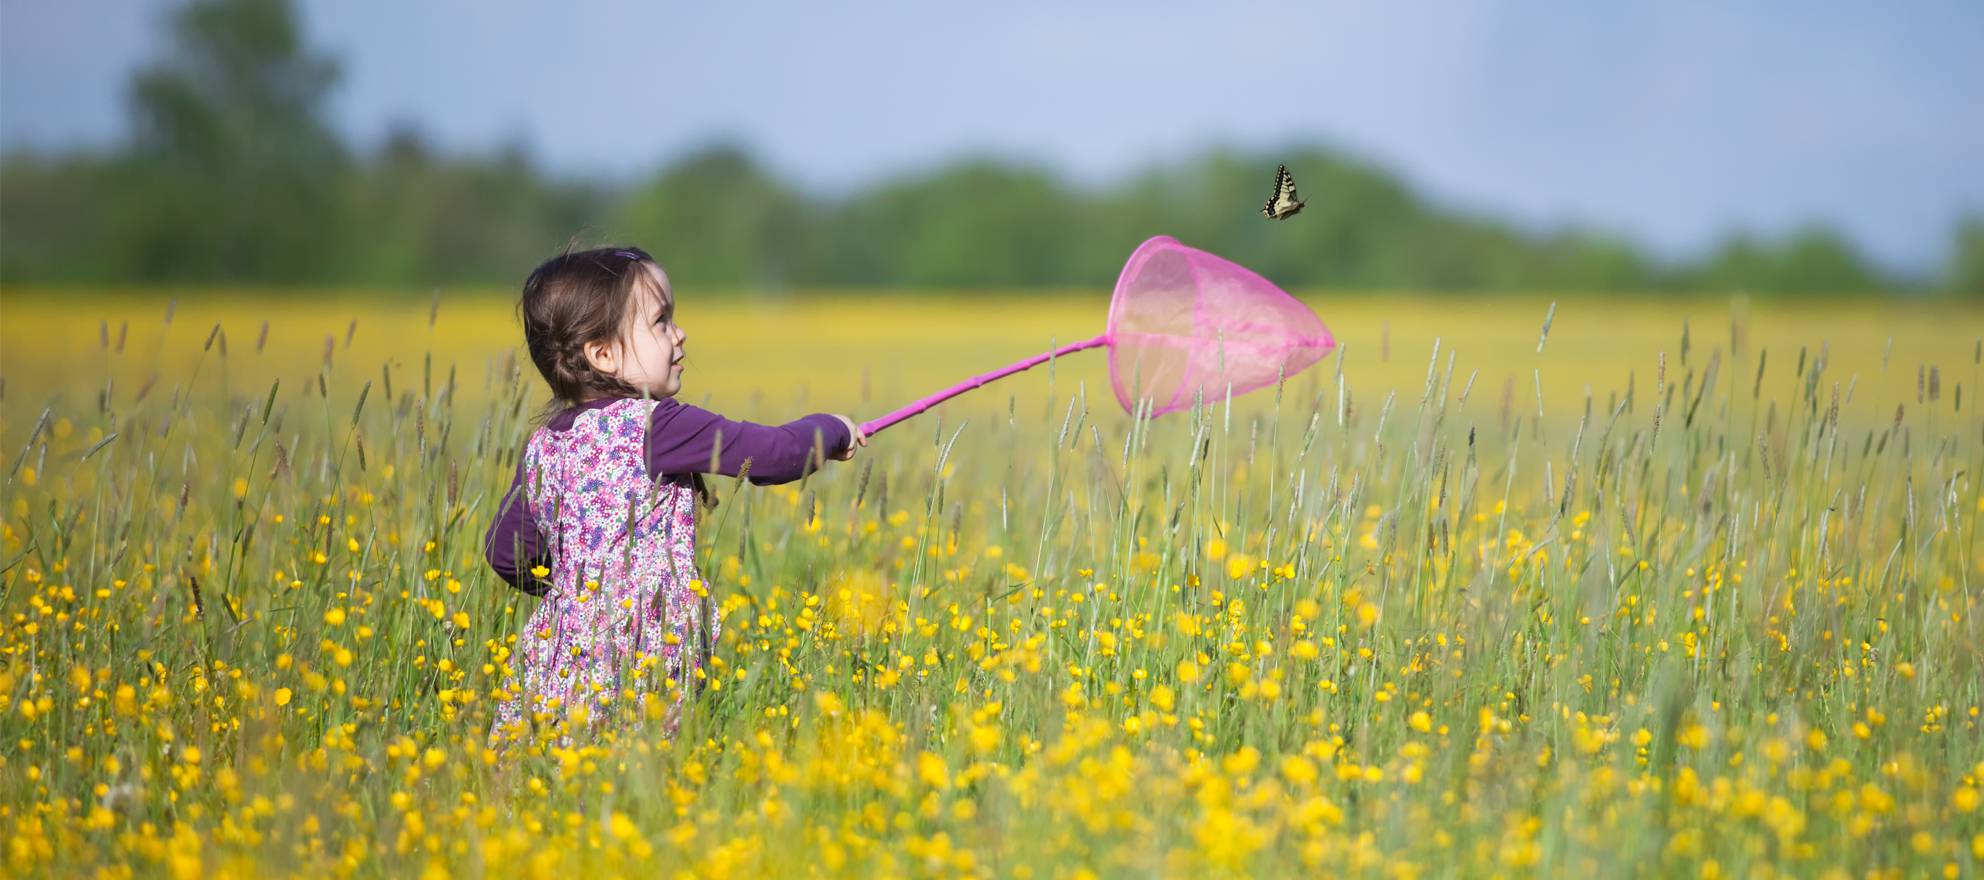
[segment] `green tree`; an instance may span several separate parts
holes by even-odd
[[[1875,274],[1852,244],[1835,230],[1827,226],[1815,224],[1794,232],[1785,243],[1780,258],[1776,290],[1789,293],[1848,293],[1870,291],[1880,286]]]
[[[511,145],[491,155],[436,157],[418,131],[410,125],[394,126],[381,150],[351,177],[351,209],[355,227],[367,234],[351,248],[350,264],[342,274],[355,280],[374,284],[472,282],[519,283],[534,264],[576,241],[573,237],[596,227],[608,202],[600,187],[554,180],[540,173],[522,145]]]
[[[1690,273],[1692,286],[1713,293],[1726,293],[1742,291],[1768,293],[1777,292],[1778,267],[1776,254],[1764,243],[1760,242],[1748,233],[1739,231],[1725,237],[1709,257]]]
[[[805,279],[813,246],[811,208],[798,193],[773,177],[740,147],[722,144],[703,149],[661,170],[649,183],[633,191],[614,214],[608,234],[646,248],[668,267],[671,278],[724,287],[746,286],[779,287]]]
[[[1957,224],[1949,265],[1946,271],[1946,283],[1951,291],[1960,295],[1984,298],[1984,216],[1972,215],[1964,218]]]
[[[927,174],[883,183],[851,198],[831,214],[825,231],[824,280],[838,284],[898,284],[933,287],[1047,286],[1072,283],[1083,274],[1071,258],[1075,243],[1082,235],[1082,205],[1045,169],[969,159]]]
[[[104,158],[92,156],[47,156],[15,154],[0,165],[0,282],[24,281],[95,282],[116,280],[121,270],[114,256],[118,213],[122,205],[114,196],[112,167]]]
[[[122,221],[123,258],[131,274],[150,279],[265,280],[318,279],[336,270],[342,257],[344,148],[323,119],[324,103],[339,78],[336,63],[306,47],[296,16],[287,0],[196,0],[177,12],[171,24],[172,52],[137,74],[129,90],[135,140],[128,160],[120,167],[118,197],[133,209]]]
[[[1131,248],[1150,235],[1167,234],[1235,260],[1286,286],[1402,287],[1404,274],[1427,256],[1413,251],[1412,242],[1424,235],[1430,218],[1422,202],[1395,177],[1342,151],[1310,147],[1271,155],[1219,150],[1191,160],[1156,167],[1087,200],[1095,205],[1092,219],[1080,227],[1082,263],[1107,283]],[[1306,207],[1293,219],[1273,222],[1260,215],[1277,161],[1290,165]]]

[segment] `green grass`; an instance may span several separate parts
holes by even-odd
[[[1702,304],[1566,305],[1543,336],[1543,308],[1359,300],[1322,309],[1349,349],[1277,390],[1147,422],[1123,415],[1091,360],[1058,364],[887,432],[858,459],[786,488],[722,487],[723,504],[702,520],[700,557],[726,632],[701,693],[671,740],[652,722],[599,736],[488,746],[488,721],[509,646],[535,601],[506,589],[480,562],[480,538],[542,392],[512,357],[501,305],[447,305],[430,331],[426,303],[363,307],[354,332],[335,301],[281,311],[261,352],[251,344],[262,316],[233,301],[194,302],[167,328],[112,312],[102,350],[63,343],[96,344],[98,314],[14,295],[7,309],[0,540],[0,854],[21,874],[561,875],[565,874],[1370,875],[1977,875],[1984,860],[1980,520],[1984,441],[1975,314],[1862,305],[1701,315]],[[1037,307],[991,333],[982,300],[858,310],[832,305],[711,306],[691,328],[691,390],[765,419],[826,407],[860,414],[1091,328],[1092,302]]]

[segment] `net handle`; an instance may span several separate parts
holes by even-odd
[[[1030,357],[993,371],[976,376],[871,421],[863,423],[860,427],[863,433],[871,436],[897,423],[917,415],[946,400],[1009,375],[1023,371],[1065,354],[1108,345],[1110,338],[1108,333],[1090,339],[1073,343]]]

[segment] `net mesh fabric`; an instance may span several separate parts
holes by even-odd
[[[1111,382],[1119,402],[1132,413],[1146,400],[1152,417],[1193,406],[1195,399],[1211,403],[1277,383],[1324,358],[1335,346],[1334,339],[1313,311],[1261,276],[1235,263],[1161,235],[1147,241],[1132,254],[1119,277],[1111,303],[1108,330]]]

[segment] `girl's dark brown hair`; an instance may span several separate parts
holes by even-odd
[[[519,305],[528,353],[552,391],[551,413],[600,396],[640,396],[640,392],[621,380],[596,371],[587,360],[584,351],[586,344],[618,339],[645,275],[641,264],[654,261],[648,253],[636,247],[609,247],[564,253],[545,261],[529,274],[523,286]]]

